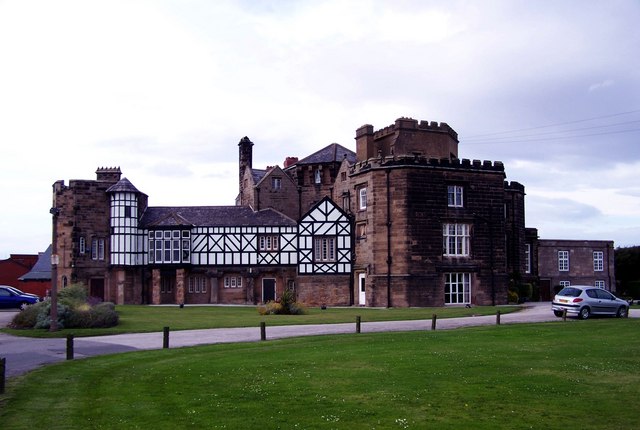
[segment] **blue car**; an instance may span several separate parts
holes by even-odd
[[[4,285],[0,285],[0,308],[15,308],[23,310],[27,306],[38,302],[40,298],[36,295],[25,293],[13,287]]]

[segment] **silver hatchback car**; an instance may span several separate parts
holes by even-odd
[[[624,300],[618,298],[611,293],[603,289],[592,286],[577,286],[564,287],[554,298],[552,304],[552,310],[557,317],[562,317],[565,310],[568,315],[573,315],[585,320],[592,315],[614,315],[620,318],[628,316],[629,304]]]

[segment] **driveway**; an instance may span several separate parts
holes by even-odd
[[[0,332],[0,357],[6,357],[6,377],[18,376],[43,365],[66,360],[66,339],[37,339],[11,336]],[[141,350],[161,349],[163,345],[163,332],[155,332],[78,338],[74,339],[74,358],[79,358]],[[261,340],[260,327],[174,331],[169,334],[169,347],[172,348],[221,343],[254,342]],[[355,323],[311,325],[276,326],[266,327],[266,340],[305,336],[355,333],[356,327]],[[519,312],[501,315],[500,322],[504,324],[558,321],[551,311],[549,302],[529,303]],[[379,322],[361,322],[361,333],[371,333],[375,332],[431,330],[432,320],[422,320]],[[465,327],[496,324],[498,318],[494,315],[442,319],[437,321],[436,330],[443,330]],[[0,326],[6,326],[16,312],[0,311]],[[632,310],[629,317],[640,317],[640,310]]]

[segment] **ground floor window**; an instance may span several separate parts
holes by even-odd
[[[188,293],[207,293],[207,282],[205,276],[192,276],[188,278]]]
[[[471,277],[470,273],[445,273],[445,304],[469,304],[471,301]]]
[[[595,286],[598,288],[605,289],[605,281],[601,280],[596,280],[595,282]]]
[[[233,276],[226,276],[224,279],[224,288],[242,288],[242,278],[238,276],[239,277]]]

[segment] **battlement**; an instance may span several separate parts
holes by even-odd
[[[374,158],[364,161],[355,163],[351,168],[351,174],[377,168],[404,167],[415,167],[438,168],[459,169],[498,172],[504,172],[504,165],[502,161],[476,160],[465,159],[429,158],[417,155],[413,156],[391,156]],[[516,182],[512,182],[513,187],[521,186],[524,192],[524,187]]]
[[[524,193],[525,191],[525,187],[521,183],[514,181],[508,182],[510,181],[506,181],[505,180],[504,185],[505,190],[507,190],[519,192]]]
[[[446,158],[453,159],[458,158],[458,135],[446,122],[439,123],[435,121],[420,121],[406,117],[397,118],[393,124],[376,131],[371,124],[366,124],[356,130],[356,141],[357,159],[362,161],[376,156],[380,153],[384,156],[404,156],[418,153],[423,156],[433,158]]]
[[[396,120],[395,123],[381,129],[377,131],[373,132],[373,126],[370,125],[366,125],[362,127],[370,127],[374,139],[379,139],[402,130],[420,130],[429,132],[444,133],[448,135],[457,141],[458,140],[458,136],[457,132],[445,122],[441,122],[421,120],[420,122],[412,118],[406,117],[401,117]],[[357,135],[360,130],[358,128]]]

